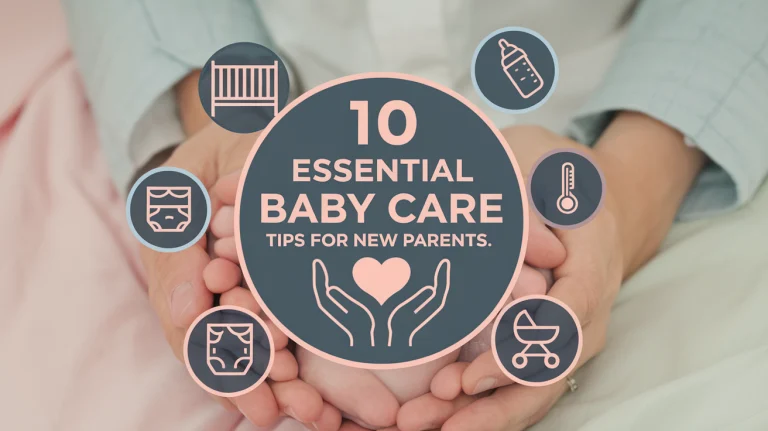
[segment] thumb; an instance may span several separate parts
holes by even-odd
[[[391,316],[394,316],[395,314],[414,315],[422,311],[428,302],[434,300],[435,293],[431,286],[425,286],[418,291],[399,305],[392,311]]]
[[[346,314],[353,310],[357,307],[367,309],[366,307],[356,300],[350,296],[344,291],[340,288],[336,286],[331,286],[328,292],[328,295],[341,310],[343,312]]]
[[[318,293],[321,291],[327,290],[329,287],[329,278],[327,269],[324,263],[319,259],[314,259],[312,263],[313,280],[313,285]]]
[[[352,297],[347,292],[336,286],[332,286],[328,292],[330,298],[340,310],[346,314],[359,308],[367,314],[368,321],[358,323],[359,324],[366,328],[370,327],[370,340],[371,346],[375,345],[375,339],[374,335],[375,325],[375,320],[373,315],[370,311],[364,304]],[[352,326],[358,322],[351,322]]]
[[[449,259],[442,259],[438,264],[434,274],[433,286],[425,286],[403,304],[404,310],[400,310],[401,313],[410,312],[424,317],[431,315],[443,306],[450,287],[450,279],[451,265]]]
[[[529,210],[529,221],[530,219],[527,247],[524,258],[525,262],[531,266],[546,269],[551,269],[560,265],[565,261],[566,255],[566,251],[564,246],[554,233],[545,225],[533,210]]]
[[[202,275],[205,267],[210,261],[205,236],[197,243],[182,251],[171,253],[158,252],[145,247],[141,247],[141,258],[147,272],[148,286],[150,301],[162,324],[165,334],[177,357],[182,358],[182,346],[186,328],[191,324],[193,320],[213,304],[213,294],[206,288]],[[235,138],[221,132],[219,127],[214,126],[205,128],[180,145],[166,162],[164,166],[172,166],[186,170],[199,179],[205,188],[209,189],[218,179],[217,161],[222,150]],[[216,208],[210,208],[213,213]]]
[[[329,277],[327,269],[321,259],[314,259],[312,263],[312,286],[317,304],[320,308],[330,313],[334,313],[335,307],[330,303],[328,295],[329,283]]]
[[[436,302],[443,302],[450,288],[451,272],[451,265],[450,260],[446,258],[441,260],[438,265],[435,272],[433,288],[435,289],[435,293],[437,297]]]
[[[177,357],[182,358],[183,345],[186,329],[194,320],[198,316],[213,305],[213,295],[205,286],[202,276],[203,270],[211,259],[200,243],[191,247],[180,252],[170,253],[161,253],[146,248],[142,248],[142,259],[148,274],[148,287],[150,303],[160,319],[167,338]]]

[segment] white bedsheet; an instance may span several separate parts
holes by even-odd
[[[613,311],[606,350],[574,375],[580,387],[576,393],[567,394],[548,416],[534,430],[569,430],[592,431],[635,430],[768,430],[768,187],[763,186],[755,201],[739,211],[722,217],[675,225],[659,255],[623,286]]]

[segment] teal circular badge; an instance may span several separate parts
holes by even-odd
[[[474,54],[471,66],[472,82],[480,96],[491,106],[507,113],[520,114],[534,110],[543,105],[555,90],[559,75],[558,60],[553,48],[542,35],[529,29],[518,27],[506,27],[498,30],[487,36],[478,46]]]
[[[236,207],[236,235],[243,271],[253,293],[269,317],[300,345],[328,359],[348,365],[379,369],[403,367],[428,361],[459,347],[492,321],[508,297],[521,264],[526,238],[528,203],[520,170],[501,134],[479,110],[454,92],[418,78],[395,73],[351,76],[318,87],[287,107],[261,134],[247,162],[238,193]]]

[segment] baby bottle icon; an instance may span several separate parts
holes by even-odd
[[[526,52],[520,48],[508,42],[504,39],[500,39],[498,43],[501,49],[501,65],[505,73],[520,95],[525,99],[529,98],[542,89],[544,85],[543,79],[529,59]]]

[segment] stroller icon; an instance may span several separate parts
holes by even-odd
[[[553,342],[557,337],[560,331],[560,326],[541,326],[536,324],[527,310],[523,309],[515,318],[513,325],[513,329],[515,337],[519,342],[526,345],[522,351],[512,356],[512,363],[515,368],[520,369],[525,368],[528,363],[528,358],[533,357],[543,357],[545,366],[550,369],[556,368],[560,362],[560,358],[557,354],[550,352],[546,345]],[[528,353],[529,349],[534,345],[540,346],[544,353]],[[527,322],[520,322],[524,316]]]

